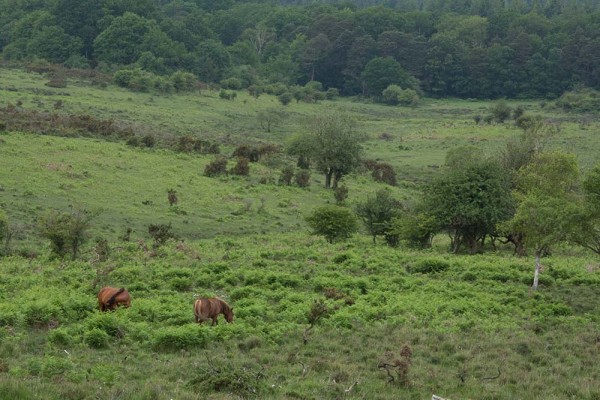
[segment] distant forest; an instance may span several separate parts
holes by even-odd
[[[72,68],[93,68],[110,74],[125,69],[139,69],[158,76],[166,76],[178,71],[193,73],[199,80],[211,84],[234,83],[241,88],[266,84],[303,85],[311,81],[320,82],[324,90],[335,88],[341,95],[378,97],[390,83],[432,97],[493,98],[555,98],[567,90],[579,87],[600,88],[600,2],[569,0],[401,0],[311,1],[301,0],[267,1],[201,0],[184,1],[152,0],[0,0],[0,52],[6,62],[28,62],[42,59]]]

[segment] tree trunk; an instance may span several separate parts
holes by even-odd
[[[331,187],[332,171],[328,170],[325,174],[325,188],[328,189]]]
[[[343,175],[339,172],[337,171],[333,173],[333,181],[332,186],[335,190],[338,186],[338,183],[341,179]]]
[[[538,286],[539,280],[539,275],[541,266],[540,259],[540,255],[541,251],[537,250],[535,254],[535,267],[534,278],[532,288],[536,291]]]

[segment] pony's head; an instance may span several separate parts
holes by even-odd
[[[227,322],[229,323],[233,322],[233,316],[234,318],[233,312],[233,308],[232,308],[227,305],[224,307],[223,314]]]

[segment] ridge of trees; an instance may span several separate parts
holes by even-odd
[[[486,98],[555,98],[578,85],[600,90],[600,9],[598,1],[474,1],[470,2],[417,0],[377,2],[366,0],[339,3],[294,1],[214,2],[201,1],[51,0],[0,0],[0,50],[4,59],[18,62],[40,58],[74,68],[92,68],[112,73],[122,69],[138,69],[160,76],[169,76],[178,71],[184,71],[207,83],[236,82],[240,89],[278,83],[288,86],[303,85],[311,81],[321,82],[323,90],[336,89],[343,95],[361,95],[392,104],[399,102],[414,103],[414,93],[437,97]],[[392,84],[395,91],[382,94]],[[407,99],[398,99],[403,90]]]

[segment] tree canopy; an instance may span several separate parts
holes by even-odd
[[[349,2],[347,8],[339,5],[286,1],[281,4],[257,0],[249,3],[232,1],[208,2],[105,0],[12,1],[0,0],[0,50],[4,59],[19,60],[42,58],[55,63],[65,63],[74,57],[84,57],[86,65],[141,66],[150,72],[167,75],[177,70],[192,72],[200,79],[212,83],[236,76],[242,66],[255,68],[255,80],[243,84],[248,86],[258,81],[300,85],[313,80],[321,82],[324,90],[335,87],[343,95],[364,95],[379,98],[388,86],[394,85],[430,96],[473,98],[557,97],[570,88],[580,85],[600,90],[600,22],[598,1],[581,2],[489,2],[482,0],[467,2],[389,2],[385,7],[374,1]],[[140,63],[139,58],[147,52],[159,61],[150,63],[147,54]]]

